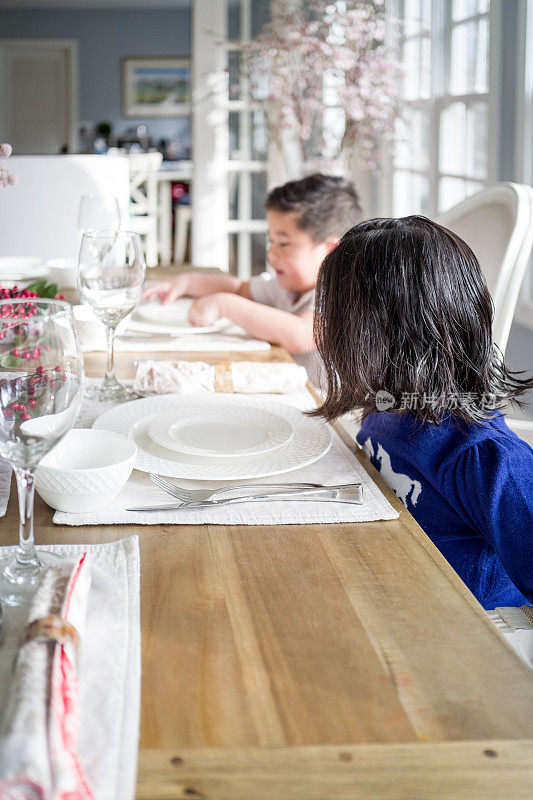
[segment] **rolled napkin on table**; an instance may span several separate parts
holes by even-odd
[[[45,570],[32,603],[28,624],[24,630],[16,660],[7,704],[0,732],[0,799],[5,800],[28,800],[40,797],[58,800],[94,800],[94,795],[77,754],[76,739],[79,720],[79,701],[77,667],[80,646],[83,636],[90,582],[88,555],[84,552],[77,560],[65,559]]]
[[[157,361],[148,360],[139,362],[133,386],[134,391],[162,394],[212,392],[241,393],[289,393],[305,386],[308,378],[304,367],[293,363],[264,363],[241,361],[210,364],[199,361]]]

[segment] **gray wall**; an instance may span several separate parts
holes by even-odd
[[[80,10],[60,9],[41,10],[33,9],[1,9],[0,38],[60,38],[77,39],[79,48],[79,120],[85,122],[111,121],[115,135],[144,121],[148,126],[150,135],[155,139],[173,137],[190,138],[188,118],[134,119],[121,117],[121,58],[128,56],[163,56],[190,57],[191,22],[189,9],[154,9],[150,11],[124,9],[84,9]]]

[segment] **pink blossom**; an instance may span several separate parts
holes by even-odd
[[[255,41],[241,44],[245,69],[249,77],[253,96],[257,99],[258,75],[269,131],[274,140],[279,139],[280,130],[289,129],[296,138],[304,163],[331,162],[353,151],[362,164],[374,167],[388,147],[382,143],[389,132],[394,129],[399,110],[397,100],[402,69],[385,45],[385,25],[383,11],[376,8],[382,3],[359,0],[346,0],[345,11],[327,0],[311,0],[307,5],[307,11],[292,11],[287,0],[280,0],[278,13]]]
[[[7,143],[3,143],[5,144],[0,144],[0,158],[8,158],[12,153],[12,146]]]

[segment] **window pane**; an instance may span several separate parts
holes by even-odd
[[[345,118],[343,108],[328,108],[324,111],[323,118],[323,135],[324,141],[323,150],[323,154],[326,159],[334,159],[340,150],[340,147],[345,130]]]
[[[478,0],[453,0],[452,5],[452,20],[456,21],[459,20],[463,20],[479,13]]]
[[[417,99],[421,98],[426,99],[430,97],[430,90],[431,47],[429,38],[426,37],[421,39],[418,38],[406,41],[404,45],[403,61],[405,70],[404,83],[404,98],[408,100]]]
[[[262,233],[255,233],[251,235],[252,265],[252,274],[254,275],[265,271],[266,267],[266,235]]]
[[[476,103],[469,108],[467,112],[467,124],[466,128],[467,132],[466,151],[466,174],[484,180],[488,177],[488,109],[486,103]]]
[[[395,163],[398,167],[406,169],[415,169],[421,171],[429,170],[429,120],[427,112],[420,109],[407,108],[401,121],[397,127],[397,143]]]
[[[463,179],[444,177],[439,181],[439,211],[443,212],[465,199],[466,195],[466,183]]]
[[[464,103],[456,102],[447,107],[441,114],[440,135],[440,151],[439,168],[442,173],[473,177],[486,180],[488,172],[488,111],[486,102],[479,102],[467,107]]]
[[[471,22],[457,26],[452,30],[450,58],[450,94],[466,94],[476,92],[486,92],[488,88],[488,51],[489,37],[488,20],[483,19],[478,22]]]
[[[228,116],[229,136],[229,154],[231,159],[234,155],[235,151],[239,151],[240,141],[239,118],[239,112],[230,112]]]
[[[263,108],[255,109],[252,115],[252,159],[264,160],[267,156],[268,142],[268,130],[266,118]]]
[[[457,102],[452,104],[442,112],[440,124],[440,151],[439,168],[440,172],[459,175],[464,175],[466,167],[465,151],[466,129],[466,108],[464,103]]]
[[[405,0],[404,21],[404,36],[413,36],[430,29],[431,21],[431,0]]]
[[[262,172],[258,173],[251,173],[252,193],[252,204],[251,215],[252,219],[256,219],[265,220],[265,213],[264,204],[267,192],[267,177],[266,172]]]
[[[405,171],[397,170],[394,175],[393,187],[394,205],[393,212],[395,216],[403,216],[416,213],[429,213],[429,180],[424,176]]]
[[[239,99],[241,94],[240,89],[240,64],[241,54],[237,51],[228,51],[228,74],[229,96],[229,100],[234,100]]]

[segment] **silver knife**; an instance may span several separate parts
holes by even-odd
[[[352,484],[343,489],[322,489],[298,490],[287,492],[279,492],[260,495],[249,495],[214,501],[174,503],[163,505],[127,508],[126,511],[141,512],[164,511],[182,509],[193,509],[219,507],[225,505],[246,502],[252,502],[268,500],[276,501],[281,499],[296,502],[329,502],[360,505],[363,501],[363,484]],[[351,492],[351,496],[344,498],[341,493]]]

